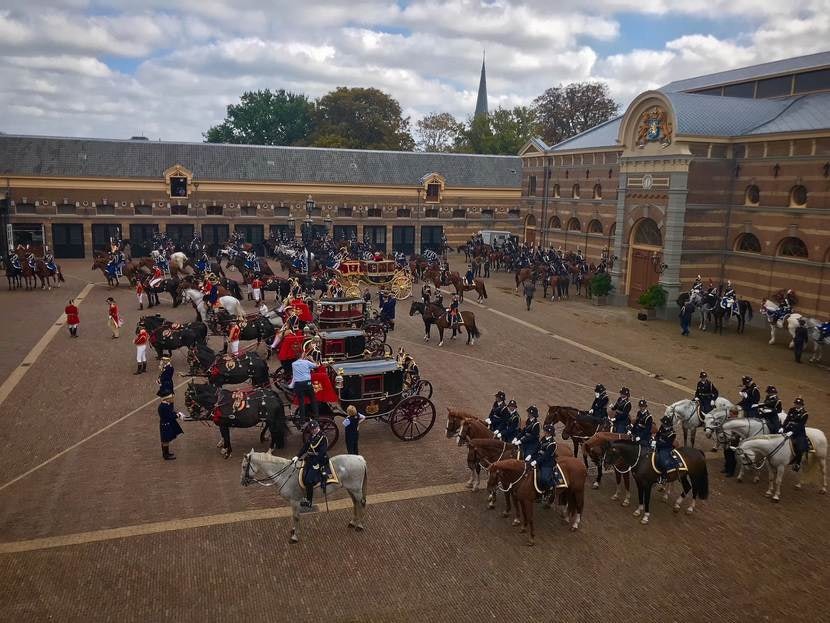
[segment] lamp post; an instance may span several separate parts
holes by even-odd
[[[302,224],[301,234],[303,245],[303,250],[305,255],[306,271],[305,286],[306,290],[310,289],[311,284],[310,273],[310,263],[311,255],[309,246],[313,238],[312,223],[312,214],[316,204],[311,195],[308,196],[305,202],[306,215]]]

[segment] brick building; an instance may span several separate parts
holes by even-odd
[[[800,311],[826,319],[830,314],[830,53],[821,53],[679,81],[637,96],[622,115],[552,147],[535,138],[522,148],[523,173],[521,206],[525,238],[568,249],[584,249],[594,261],[605,248],[618,258],[612,272],[617,304],[634,304],[642,291],[658,281],[669,291],[670,300],[689,287],[697,274],[716,283],[731,279],[741,297],[752,300],[755,309],[760,299],[781,288],[794,288],[801,296]]]
[[[90,257],[94,249],[104,248],[117,230],[131,243],[134,254],[143,254],[155,230],[165,232],[175,240],[189,241],[196,230],[207,243],[221,243],[235,230],[243,233],[248,241],[258,244],[273,232],[297,231],[306,214],[306,200],[310,195],[316,204],[312,215],[315,229],[326,227],[336,238],[356,236],[388,251],[399,250],[408,254],[439,246],[443,234],[452,245],[460,244],[480,229],[521,230],[522,216],[519,209],[521,162],[518,157],[185,143],[0,135],[0,183],[5,187],[9,208],[3,232],[14,242],[48,243],[59,257]]]

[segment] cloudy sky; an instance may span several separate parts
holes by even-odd
[[[223,119],[225,107],[246,90],[264,88],[296,90],[316,97],[340,85],[377,87],[396,97],[413,120],[431,111],[448,111],[463,119],[474,110],[482,53],[486,49],[490,108],[527,103],[549,86],[581,80],[604,80],[622,105],[639,92],[679,78],[830,49],[830,0],[398,0],[300,1],[264,0],[110,0],[0,0],[0,132],[124,138],[137,134],[168,140],[201,140],[201,132]]]

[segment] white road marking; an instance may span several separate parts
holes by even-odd
[[[51,341],[64,325],[65,316],[62,312],[55,322],[49,328],[35,345],[24,358],[22,362],[14,369],[0,387],[0,407],[46,348]],[[82,302],[91,289],[94,287],[94,284],[87,284],[75,298],[76,306],[80,307]]]
[[[115,420],[84,438],[68,447],[46,460],[9,481],[0,486],[1,491],[21,480],[42,468],[64,455],[106,431],[159,400],[159,398],[153,398],[121,417]],[[190,382],[190,378],[174,386],[176,389]]]

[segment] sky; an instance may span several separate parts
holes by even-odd
[[[396,98],[413,122],[431,112],[449,112],[463,120],[474,111],[482,57],[486,50],[489,109],[528,104],[549,86],[596,79],[608,83],[613,96],[623,107],[640,92],[678,79],[830,49],[830,0],[437,0],[284,1],[280,0],[108,0],[0,0],[0,131],[10,133],[117,138],[142,135],[154,140],[200,141],[205,130],[223,119],[226,108],[247,90],[280,88],[318,97],[339,86],[376,87]]]

